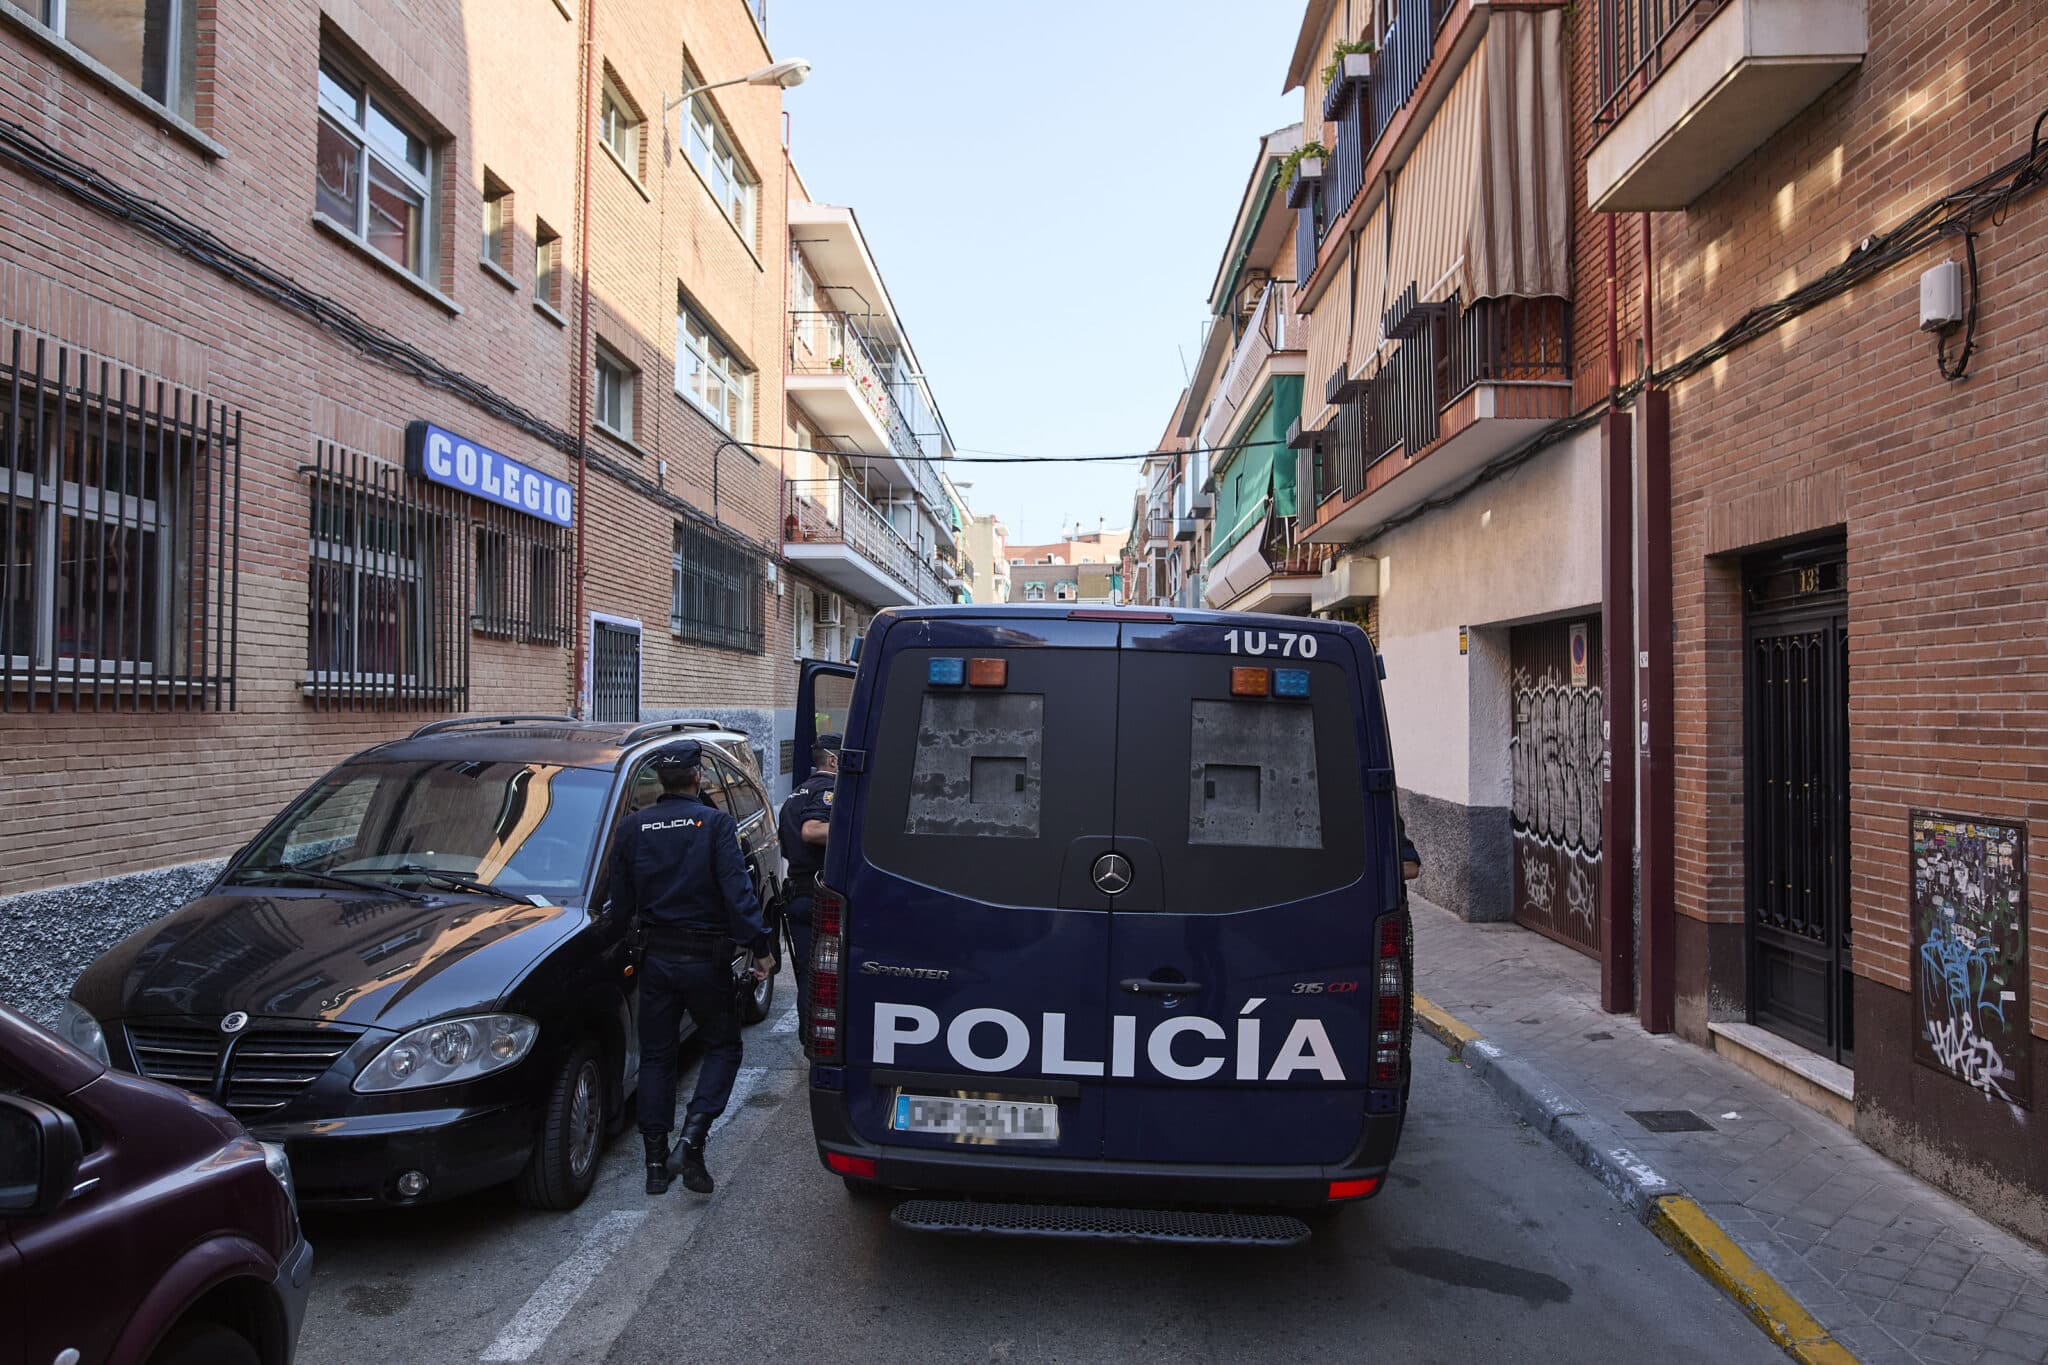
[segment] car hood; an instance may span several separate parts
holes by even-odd
[[[223,888],[143,927],[88,967],[72,995],[100,1020],[153,1015],[222,1015],[233,1012],[400,1029],[451,1013],[497,1006],[535,960],[589,922],[586,910],[466,896],[438,896],[422,901],[371,894],[305,894]]]

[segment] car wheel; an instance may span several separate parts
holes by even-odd
[[[776,981],[776,976],[772,974],[764,978],[748,980],[748,985],[741,995],[739,1001],[739,1012],[742,1023],[746,1025],[758,1024],[767,1018],[773,1003]]]
[[[541,1127],[527,1165],[516,1182],[516,1198],[527,1207],[556,1210],[572,1209],[584,1201],[595,1181],[604,1132],[605,1088],[600,1052],[586,1040],[571,1049],[548,1088]]]
[[[202,1321],[178,1324],[150,1358],[150,1365],[261,1365],[261,1359],[254,1345],[236,1331],[217,1323]]]

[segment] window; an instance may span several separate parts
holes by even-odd
[[[1077,594],[1076,584],[1069,582],[1060,582],[1055,585],[1054,597],[1058,601],[1074,601]]]
[[[1043,602],[1045,598],[1045,584],[1038,582],[1030,582],[1025,585],[1025,600],[1031,602]]]
[[[1044,696],[1024,693],[927,693],[923,696],[905,833],[1037,840],[1039,836]]]
[[[750,549],[697,526],[677,526],[673,542],[671,628],[682,637],[720,647],[757,653],[763,648],[762,599],[763,570],[760,556]]]
[[[560,236],[543,221],[536,221],[536,235],[535,300],[558,313],[562,310],[562,245]]]
[[[15,709],[21,690],[32,708],[40,692],[54,705],[61,686],[75,709],[157,707],[159,686],[178,683],[169,704],[232,706],[232,612],[237,544],[230,522],[237,501],[238,415],[128,372],[64,347],[24,346],[25,334],[15,330],[7,354],[23,355],[22,370],[0,360],[0,708]]]
[[[501,518],[475,527],[475,600],[473,626],[479,633],[534,643],[565,645],[570,641],[566,625],[572,610],[564,600],[566,577],[561,567],[570,551],[568,530],[508,513],[491,515]]]
[[[677,320],[676,389],[726,432],[735,435],[750,431],[753,375],[691,310],[679,305]]]
[[[434,217],[433,150],[387,98],[333,59],[322,59],[319,75],[316,208],[320,213],[410,274],[426,277]]]
[[[512,239],[514,222],[512,191],[487,170],[484,176],[481,259],[508,272],[513,266]]]
[[[467,693],[467,652],[458,630],[469,590],[463,532],[457,528],[453,494],[357,453],[324,443],[319,448],[310,489],[307,677],[308,694],[327,705],[424,704],[463,706]],[[510,562],[510,545],[482,552],[496,565]]]
[[[602,90],[598,131],[601,142],[625,170],[637,180],[641,174],[640,148],[642,120],[614,78],[607,74]]]
[[[599,343],[595,351],[594,366],[595,420],[599,426],[624,439],[633,440],[636,402],[637,373],[613,352]]]
[[[201,0],[1,0],[27,12],[130,85],[187,120],[193,120],[196,102],[197,12]]]
[[[701,94],[692,100],[686,121],[687,154],[711,190],[713,196],[742,238],[750,243],[754,240],[757,186],[736,153],[731,140],[706,97]]]
[[[739,823],[745,823],[764,812],[765,807],[752,783],[744,775],[744,765],[729,759],[721,752],[714,761],[724,779],[724,788],[727,798],[723,808]]]

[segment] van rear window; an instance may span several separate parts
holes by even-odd
[[[1304,849],[1322,848],[1322,829],[1313,710],[1258,701],[1196,699],[1192,702],[1190,806],[1187,837],[1189,844]]]
[[[905,833],[916,835],[971,835],[985,838],[1034,839],[1039,838],[1044,702],[1042,694],[994,693],[931,693],[924,696],[911,777]]]

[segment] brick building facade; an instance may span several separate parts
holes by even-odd
[[[177,902],[319,770],[365,745],[458,711],[714,716],[746,728],[772,777],[790,727],[798,609],[782,561],[789,180],[778,87],[728,83],[670,107],[685,90],[746,75],[773,61],[755,6],[736,0],[679,6],[644,0],[291,0],[141,0],[92,8],[0,0],[0,493],[6,554],[0,566],[0,931],[12,946],[0,996],[44,1013],[97,948]]]

